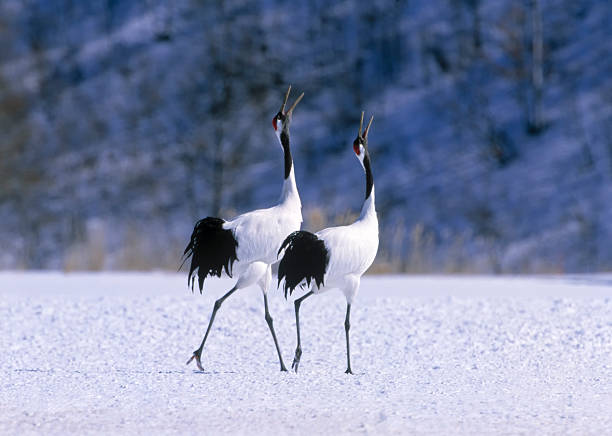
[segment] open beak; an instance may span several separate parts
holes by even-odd
[[[362,136],[363,121],[364,117],[364,112],[362,111],[360,122],[359,133],[358,131],[358,136],[364,139],[366,139],[367,138],[370,127],[373,121],[373,116],[371,117],[369,122]]]
[[[290,115],[299,102],[300,102],[304,95],[304,93],[302,93],[296,100],[289,110],[287,111],[287,115]]]
[[[291,85],[289,85],[288,89],[285,96],[283,103],[280,109],[280,111],[283,115],[284,113],[285,107],[289,97],[291,89]]]
[[[367,138],[369,131],[371,125],[373,121],[373,115],[372,115],[368,124],[364,132],[364,138]]]
[[[291,89],[291,85],[289,85],[288,89],[285,96],[284,101],[281,107],[280,111],[281,113],[286,115],[290,115],[294,109],[303,97],[305,93],[303,93],[298,97],[294,103],[289,109],[286,113],[285,109],[290,93]]]

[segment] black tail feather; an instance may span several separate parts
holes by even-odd
[[[231,230],[222,229],[225,221],[219,218],[208,217],[198,221],[195,225],[190,240],[183,254],[184,257],[181,266],[191,257],[191,263],[188,278],[188,285],[193,289],[195,278],[195,273],[197,269],[198,284],[201,294],[204,281],[207,276],[215,276],[220,277],[224,268],[227,275],[232,277],[232,268],[233,264],[237,259],[236,251],[238,243]]]
[[[314,281],[319,288],[323,285],[324,277],[329,261],[329,253],[323,241],[311,232],[303,231],[296,231],[289,235],[282,244],[279,250],[279,254],[285,248],[285,252],[279,264],[278,275],[278,285],[280,285],[281,279],[285,278],[284,287],[285,298],[287,298],[287,294],[291,295],[294,289],[305,280],[308,286]]]

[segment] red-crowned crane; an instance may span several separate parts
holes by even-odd
[[[347,357],[347,373],[351,374],[349,334],[351,306],[360,286],[360,278],[373,262],[378,251],[378,222],[375,207],[375,193],[368,146],[368,135],[373,118],[371,118],[364,132],[362,132],[364,114],[362,113],[358,136],[353,143],[353,149],[365,172],[366,185],[365,198],[359,218],[351,225],[327,228],[313,234],[307,231],[297,231],[288,236],[282,244],[279,253],[283,252],[278,271],[279,286],[283,278],[285,297],[300,285],[306,285],[311,290],[294,302],[295,308],[297,339],[297,346],[292,368],[297,372],[302,353],[300,337],[299,308],[304,299],[336,287],[344,293],[347,303],[345,326]]]
[[[200,220],[196,223],[189,243],[184,252],[184,262],[191,257],[191,263],[188,278],[192,288],[197,274],[199,288],[201,294],[204,281],[207,276],[221,276],[223,269],[229,277],[237,276],[237,282],[230,290],[215,302],[206,333],[198,349],[194,351],[187,364],[195,359],[198,368],[203,371],[201,355],[215,318],[216,313],[227,298],[239,289],[255,284],[259,285],[263,293],[265,319],[269,327],[278,355],[281,371],[286,371],[268,307],[267,293],[272,279],[271,264],[278,262],[278,250],[283,240],[292,232],[300,228],[302,220],[300,196],[297,189],[290,147],[289,128],[293,111],[303,96],[303,92],[286,112],[285,110],[291,89],[290,85],[280,110],[274,117],[272,123],[284,154],[284,180],[279,203],[274,207],[252,211],[236,217],[229,221],[214,217],[208,217]]]

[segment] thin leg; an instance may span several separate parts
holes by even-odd
[[[269,312],[268,307],[267,295],[264,292],[265,319],[268,325],[272,335],[276,348],[281,366],[280,370],[283,371],[287,371],[287,370],[284,364],[279,346],[273,325],[273,320]]]
[[[297,347],[295,353],[294,359],[292,364],[292,368],[297,374],[300,359],[302,354],[301,345],[300,334],[299,313],[299,309],[301,304],[303,300],[312,295],[315,292],[311,291],[306,294],[298,299],[294,301],[296,319],[297,341]]]
[[[350,314],[351,304],[347,303],[347,308],[345,322],[346,343],[347,351],[347,370],[344,372],[348,374],[353,374],[351,369],[350,358],[350,346],[349,341],[350,319]]]
[[[212,314],[210,319],[209,324],[204,337],[200,346],[193,354],[191,358],[187,362],[188,365],[191,361],[195,359],[198,368],[202,371],[204,370],[201,364],[201,353],[211,329],[216,313],[219,309],[226,298],[227,298],[237,290],[236,285],[232,289],[215,302]]]

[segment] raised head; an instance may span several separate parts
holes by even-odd
[[[279,111],[274,117],[272,121],[273,126],[276,133],[280,141],[280,136],[282,132],[288,132],[288,128],[291,120],[292,112],[303,97],[304,93],[300,95],[289,109],[285,111],[291,89],[291,84],[287,91],[282,105]]]
[[[364,112],[362,112],[358,134],[353,143],[353,149],[365,172],[366,180],[366,200],[370,197],[373,187],[373,174],[372,174],[370,158],[368,148],[368,136],[373,119],[373,115],[371,118],[366,128],[362,131],[363,128]]]
[[[283,104],[278,112],[273,118],[272,123],[276,134],[284,153],[285,169],[285,180],[290,177],[293,164],[291,155],[290,146],[289,126],[293,111],[299,102],[303,97],[303,93],[298,97],[290,108],[285,111],[290,93],[291,89],[290,85],[284,97]]]
[[[373,116],[371,117],[369,122],[366,128],[362,131],[363,128],[364,112],[362,112],[358,134],[356,138],[353,143],[353,149],[362,166],[364,166],[364,160],[367,156],[369,160],[368,143],[368,134],[373,120]]]

